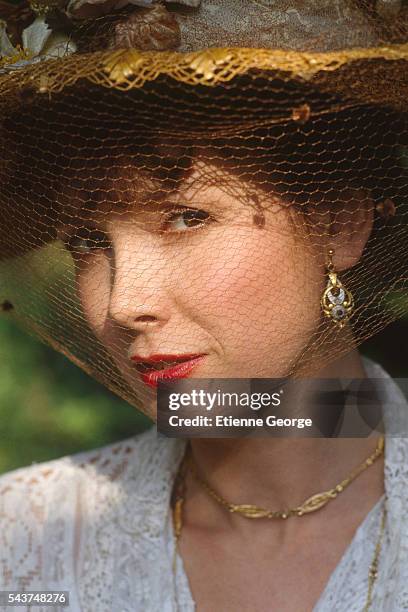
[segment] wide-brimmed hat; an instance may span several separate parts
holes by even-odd
[[[281,375],[296,375],[335,359],[405,313],[408,284],[407,166],[408,6],[399,0],[286,0],[182,0],[171,2],[148,0],[58,0],[11,5],[0,3],[0,195],[0,299],[4,316],[12,317],[143,411],[151,390],[134,375],[134,385],[93,328],[81,305],[75,267],[61,240],[61,228],[83,221],[83,226],[99,210],[130,210],[136,197],[156,202],[157,193],[174,194],[196,159],[194,182],[199,203],[201,185],[211,185],[253,208],[256,225],[262,228],[272,195],[299,212],[316,246],[334,231],[360,232],[358,209],[372,211],[372,225],[361,255],[337,274],[343,284],[322,300],[322,322],[298,348],[294,362]],[[290,342],[303,294],[311,295],[301,275],[291,297],[285,297],[289,327],[281,345]],[[121,339],[127,355],[137,335],[130,325]],[[339,319],[348,321],[351,333],[346,335]],[[284,274],[279,264],[270,274]],[[337,307],[339,322],[332,314]]]

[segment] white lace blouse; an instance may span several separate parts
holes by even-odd
[[[184,452],[185,440],[158,437],[154,427],[145,433],[99,449],[15,470],[0,477],[0,590],[70,591],[70,607],[1,608],[7,610],[91,612],[188,612],[196,610],[181,557],[177,556],[177,570],[174,578],[172,564],[175,544],[169,503],[173,481]],[[387,436],[385,451],[385,488],[387,496],[387,519],[380,559],[380,569],[374,589],[372,611],[399,612],[408,608],[408,438]],[[368,586],[368,573],[379,531],[383,499],[380,499],[363,521],[321,595],[314,612],[361,612],[364,608]],[[368,377],[389,378],[387,406],[397,405],[408,415],[408,403],[396,384],[380,366],[364,359]]]

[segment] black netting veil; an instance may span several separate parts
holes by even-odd
[[[355,42],[322,32],[300,50],[300,39],[286,46],[233,44],[233,19],[228,17],[230,47],[191,48],[199,19],[207,19],[205,9],[184,11],[172,3],[166,9],[180,29],[181,51],[137,48],[136,44],[101,48],[100,41],[119,34],[116,25],[132,11],[92,19],[92,28],[77,24],[69,36],[79,44],[76,52],[61,58],[32,62],[13,69],[5,61],[0,78],[0,300],[3,316],[12,317],[142,411],[152,416],[157,381],[183,362],[192,366],[185,374],[205,378],[309,376],[339,358],[406,312],[408,283],[408,163],[405,7],[397,24],[386,10],[367,3],[358,18],[354,2],[342,17],[355,27]],[[145,18],[142,8],[135,8],[134,20]],[[305,4],[306,17],[313,23],[310,2]],[[212,36],[216,36],[216,26],[208,21]]]

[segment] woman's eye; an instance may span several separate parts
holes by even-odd
[[[64,241],[67,247],[71,252],[78,253],[86,253],[101,249],[105,250],[111,248],[111,244],[106,234],[103,232],[94,228],[82,227]]]
[[[163,224],[164,226],[164,231],[182,232],[191,228],[202,226],[208,222],[211,218],[210,214],[203,210],[197,209],[189,209],[179,209],[168,214],[165,219]]]

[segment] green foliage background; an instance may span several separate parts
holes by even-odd
[[[133,435],[151,426],[152,422],[138,412],[135,408],[113,395],[64,357],[25,333],[4,315],[0,320],[0,473],[22,466],[101,446]],[[394,377],[408,378],[408,317],[390,326],[360,348],[361,352],[379,362]]]
[[[62,355],[23,332],[12,322],[0,319],[0,473],[37,461],[43,461],[80,451],[93,448],[131,436],[151,426],[152,422],[134,408],[105,389]]]

